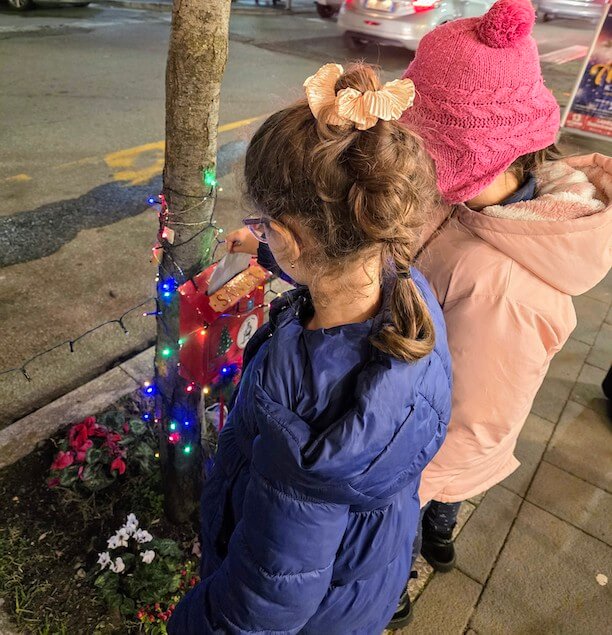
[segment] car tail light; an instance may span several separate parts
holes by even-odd
[[[439,0],[413,0],[412,4],[415,11],[415,13],[420,13],[429,11],[434,9],[438,7],[440,3]]]
[[[380,24],[381,23],[374,21],[370,20],[366,20],[363,22],[367,25],[372,26],[379,26]]]

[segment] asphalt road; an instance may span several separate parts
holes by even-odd
[[[164,74],[170,14],[93,5],[86,8],[41,8],[21,15],[0,7],[0,199],[0,323],[0,370],[12,367],[58,341],[71,338],[105,320],[113,318],[152,295],[154,270],[149,263],[150,247],[156,236],[156,219],[143,202],[148,195],[159,192],[163,153],[164,119]],[[219,223],[231,229],[239,223],[241,209],[232,167],[239,156],[255,119],[300,96],[302,80],[326,60],[343,62],[350,58],[331,21],[321,21],[314,13],[289,16],[273,10],[269,15],[234,15],[231,22],[230,56],[221,97],[220,171],[224,189],[218,205]],[[126,355],[145,346],[153,334],[153,323],[133,312],[128,337],[111,325],[90,337],[72,354],[64,347],[36,360],[29,368],[33,381],[28,384],[19,373],[0,377],[0,426],[88,379]],[[536,27],[541,51],[551,62],[568,60],[591,40],[593,26],[587,23],[560,21]],[[363,57],[382,66],[387,78],[396,77],[412,59],[408,50],[370,48]],[[545,64],[550,73],[549,84],[560,100],[566,99],[579,61]]]

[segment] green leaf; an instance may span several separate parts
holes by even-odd
[[[129,421],[130,430],[136,435],[141,435],[145,433],[147,429],[147,425],[141,420],[134,419]]]
[[[78,470],[68,468],[63,470],[60,474],[60,485],[64,487],[68,487],[74,484],[77,480],[78,476],[77,477]]]
[[[86,462],[90,464],[95,463],[101,461],[103,455],[102,450],[98,448],[92,447],[87,451],[86,456]]]
[[[182,553],[177,543],[170,539],[153,539],[152,541],[146,544],[147,549],[154,549],[158,555],[162,557],[166,557],[181,558]]]
[[[125,420],[125,417],[123,413],[118,411],[109,411],[102,414],[99,423],[100,423],[115,431],[123,432],[122,430],[122,426]]]

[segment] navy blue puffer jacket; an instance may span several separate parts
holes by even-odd
[[[404,363],[380,352],[369,343],[369,336],[384,320],[384,311],[371,321],[323,330],[305,330],[300,324],[309,303],[306,292],[298,290],[286,295],[272,313],[270,324],[256,333],[247,350],[244,373],[235,404],[220,438],[215,467],[203,490],[201,503],[202,537],[202,580],[179,604],[168,626],[170,635],[225,633],[348,635],[379,635],[392,615],[409,574],[412,546],[419,514],[418,489],[421,471],[441,446],[450,414],[451,370],[442,313],[423,276],[413,269],[413,275],[432,313],[436,331],[436,351],[415,363]]]

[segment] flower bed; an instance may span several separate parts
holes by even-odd
[[[146,406],[135,396],[123,400],[110,411],[81,422],[17,463],[0,471],[0,493],[3,509],[0,525],[0,595],[4,600],[4,609],[17,624],[16,631],[36,633],[165,633],[165,625],[174,605],[196,577],[197,566],[196,523],[178,528],[167,521],[163,513],[161,480],[156,461],[156,435],[140,417]]]

